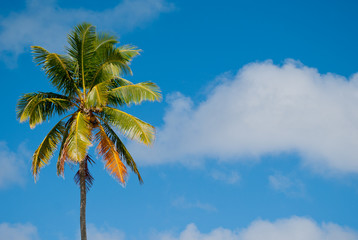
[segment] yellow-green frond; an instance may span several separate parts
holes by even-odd
[[[56,124],[46,136],[42,142],[33,155],[32,160],[32,172],[36,181],[36,176],[38,175],[39,171],[44,165],[48,164],[49,161],[57,147],[58,144],[61,140],[65,128],[64,123],[61,121]]]
[[[118,49],[121,54],[127,59],[130,61],[136,56],[140,54],[141,50],[136,47],[137,46],[127,45],[123,45],[118,48]]]
[[[68,111],[73,106],[69,98],[65,96],[49,92],[45,93],[46,92],[39,92],[37,93],[33,93],[25,94],[19,98],[17,105],[17,118],[22,122],[29,120],[30,126],[32,128],[46,120],[52,117],[55,113],[60,115]]]
[[[32,46],[32,51],[34,58],[34,62],[41,66],[50,80],[50,81],[57,89],[57,90],[62,92],[66,95],[73,96],[76,92],[78,95],[79,91],[74,78],[72,77],[72,73],[74,70],[75,63],[67,56],[54,53],[50,53],[42,47],[36,46]]]
[[[113,47],[115,44],[119,43],[119,42],[116,36],[111,35],[107,33],[99,33],[98,35],[97,33],[97,38],[95,44],[95,51],[97,51],[101,48],[109,47]]]
[[[92,73],[89,75],[91,79],[92,87],[99,83],[118,77],[125,74],[133,74],[129,66],[131,59],[128,55],[123,49],[123,53],[120,48],[110,47],[104,47],[96,51],[94,59],[96,63],[96,67],[95,65]],[[136,50],[129,50],[134,52]]]
[[[77,112],[71,125],[70,130],[68,137],[67,143],[67,152],[70,159],[76,162],[80,162],[86,157],[88,149],[91,145],[91,128],[89,120],[83,112]]]
[[[111,80],[112,82],[111,89],[112,89],[122,86],[130,85],[134,84],[130,81],[121,77],[117,77]]]
[[[129,85],[133,85],[133,83],[128,80],[125,79],[120,77],[116,77],[110,80],[111,84],[109,86],[108,92],[110,93],[112,89],[114,89],[123,86]],[[126,105],[126,102],[124,100],[124,99],[118,97],[113,94],[108,94],[108,104],[115,107],[117,106],[121,106]]]
[[[31,46],[33,56],[33,60],[36,64],[41,66],[42,65],[45,70],[45,65],[47,58],[47,57],[50,53],[45,49],[39,46]]]
[[[110,93],[113,97],[121,99],[124,102],[128,105],[132,103],[137,104],[139,104],[144,101],[160,101],[162,96],[161,95],[159,87],[154,83],[150,82],[144,82],[136,84],[131,84],[118,87],[111,90]]]
[[[88,23],[85,23],[75,26],[74,30],[69,34],[68,39],[69,46],[66,50],[73,60],[74,59],[78,67],[77,76],[78,74],[78,82],[79,86],[83,91],[85,96],[87,86],[91,83],[89,82],[88,76],[92,71],[95,65],[94,61],[95,48],[95,44],[97,40],[96,30],[94,26]]]
[[[148,145],[152,144],[154,140],[155,136],[155,128],[151,125],[127,113],[117,109],[108,107],[104,107],[102,115],[104,119],[114,126],[124,135],[129,138]]]
[[[86,105],[88,108],[101,107],[107,105],[108,101],[108,92],[109,86],[111,83],[110,81],[106,81],[98,84],[92,88],[90,92],[88,93],[86,101]]]

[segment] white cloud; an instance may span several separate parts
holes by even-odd
[[[183,197],[180,197],[172,201],[172,206],[179,208],[186,209],[199,209],[211,212],[214,212],[218,210],[212,205],[208,203],[203,203],[199,201],[194,202],[190,202]]]
[[[279,174],[277,174],[269,176],[269,180],[270,186],[276,190],[284,191],[288,189],[292,186],[292,182],[289,178]]]
[[[11,151],[8,147],[6,142],[0,142],[0,189],[3,189],[11,185],[23,185],[25,182],[26,170],[26,166],[24,158],[28,156],[28,152],[25,148],[24,144],[21,144],[16,152]]]
[[[36,227],[29,223],[27,224],[18,224],[0,223],[0,240],[40,240],[37,229]],[[125,240],[125,234],[117,229],[109,227],[104,227],[98,228],[92,224],[88,224],[87,229],[87,236],[88,240],[109,240],[107,239],[116,240]],[[81,239],[79,233],[77,239]]]
[[[215,171],[212,171],[211,176],[216,180],[222,181],[229,184],[233,184],[237,183],[240,179],[240,175],[235,171],[226,172],[217,170],[213,170]]]
[[[108,227],[97,228],[95,225],[91,224],[89,224],[87,230],[87,236],[88,240],[109,240],[107,239],[114,240],[124,240],[125,238],[125,234],[122,232],[114,228]],[[77,238],[80,239],[80,238],[81,237]]]
[[[73,9],[61,8],[57,5],[55,0],[48,1],[46,0],[27,0],[27,6],[25,10],[18,12],[13,12],[6,16],[2,16],[0,23],[0,50],[3,60],[10,64],[14,62],[19,54],[29,50],[29,45],[39,45],[47,48],[51,51],[62,51],[64,47],[67,35],[73,26],[84,21],[89,22],[95,25],[111,30],[121,31],[121,32],[130,30],[156,18],[162,12],[166,12],[173,9],[173,5],[168,3],[163,0],[124,0],[115,6],[108,6],[108,9],[101,11],[95,11],[82,8],[78,9]]]
[[[15,240],[37,240],[39,239],[36,227],[30,224],[18,224],[0,223],[0,239]]]
[[[161,240],[263,240],[284,240],[288,239],[293,240],[354,240],[358,239],[358,232],[349,228],[332,223],[318,223],[308,218],[294,216],[286,219],[281,219],[274,221],[257,220],[252,222],[247,228],[232,230],[219,227],[207,233],[203,233],[197,228],[195,224],[189,224],[181,233],[177,234],[170,232],[163,232],[152,234],[150,239]],[[18,224],[0,223],[0,239],[23,240],[40,240],[37,228],[31,224]],[[117,229],[108,227],[98,228],[92,224],[88,224],[87,233],[88,240],[125,240],[125,234]],[[80,239],[79,234],[76,239]]]
[[[303,183],[298,179],[296,179],[291,177],[285,176],[279,173],[275,173],[277,174],[271,175],[268,178],[270,187],[277,191],[282,192],[289,196],[296,197],[303,197],[305,194],[305,187]]]
[[[304,163],[318,170],[330,170],[334,172],[358,173],[358,112],[357,108],[358,98],[358,74],[353,76],[349,79],[333,74],[320,74],[315,68],[310,68],[292,60],[288,60],[281,66],[275,65],[270,61],[249,64],[244,67],[231,79],[225,79],[209,93],[206,100],[196,104],[189,98],[178,93],[171,96],[168,100],[170,106],[164,117],[164,125],[158,128],[157,140],[152,148],[144,148],[138,145],[130,146],[136,158],[144,165],[149,165],[173,162],[178,162],[190,165],[201,161],[205,158],[216,159],[224,161],[257,160],[261,155],[285,152],[299,153]]]
[[[173,236],[176,234],[168,233],[164,233],[158,234],[152,238],[154,239],[161,240],[264,240],[288,240],[286,239],[295,240],[353,240],[358,239],[358,233],[348,228],[342,227],[336,224],[330,223],[326,223],[318,224],[310,219],[298,217],[290,217],[292,218],[278,220],[274,222],[259,220],[252,222],[246,229],[234,230],[219,228],[215,229],[208,233],[201,233],[194,224],[189,224],[184,231],[180,232],[179,236]]]

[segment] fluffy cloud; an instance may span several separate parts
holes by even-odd
[[[30,224],[16,224],[0,223],[0,239],[17,240],[37,240],[39,239],[36,227]]]
[[[123,240],[126,238],[125,237],[124,233],[114,228],[98,228],[91,224],[88,227],[87,232],[87,236],[88,240],[109,240],[107,239],[114,240]],[[80,239],[80,238],[81,237],[77,238]]]
[[[298,179],[296,179],[277,173],[268,177],[270,187],[275,190],[283,193],[289,196],[296,197],[303,197],[305,194],[305,187],[303,183]]]
[[[273,222],[260,220],[252,222],[248,228],[240,230],[235,230],[233,231],[228,229],[220,228],[213,230],[209,233],[201,233],[194,224],[188,225],[185,230],[176,237],[169,233],[164,233],[154,236],[153,239],[164,240],[263,240],[261,239],[270,240],[284,240],[288,239],[295,240],[351,240],[358,239],[358,233],[350,229],[331,223],[318,224],[310,219],[297,217],[293,217],[288,219],[283,219]]]
[[[203,233],[193,224],[189,224],[180,234],[175,234],[167,232],[152,234],[151,239],[160,240],[263,240],[284,240],[288,239],[295,240],[353,240],[358,239],[358,232],[348,228],[332,223],[325,223],[319,224],[310,219],[301,217],[293,217],[285,219],[281,219],[273,222],[261,220],[253,221],[247,228],[234,230],[219,228],[215,229],[208,233]],[[31,224],[18,224],[0,223],[0,239],[23,240],[40,240],[38,233],[37,228]],[[124,233],[114,228],[98,228],[91,224],[89,224],[87,231],[88,240],[122,240],[126,239]],[[77,239],[80,239],[79,234]]]
[[[174,7],[163,0],[124,0],[115,6],[108,6],[108,9],[101,11],[94,11],[86,9],[67,9],[58,7],[55,0],[28,0],[26,9],[20,12],[14,12],[2,17],[0,21],[0,52],[3,59],[10,63],[14,61],[18,55],[24,52],[31,45],[41,45],[53,51],[59,51],[63,50],[67,34],[74,25],[83,21],[90,22],[98,26],[115,30],[123,31],[127,31],[143,24],[155,18],[162,12],[170,11]]]
[[[164,125],[158,128],[157,141],[151,149],[132,144],[131,148],[135,156],[142,164],[147,165],[175,162],[180,162],[186,164],[193,164],[205,158],[216,159],[223,161],[255,160],[266,154],[273,154],[285,152],[299,153],[305,164],[320,170],[331,170],[335,172],[358,172],[358,112],[357,108],[358,98],[358,75],[354,75],[350,79],[334,74],[320,74],[315,68],[310,68],[292,60],[288,60],[282,65],[275,65],[270,61],[249,64],[244,67],[233,77],[224,77],[221,82],[208,94],[206,100],[195,105],[190,98],[177,93],[169,97],[169,108],[164,117]]]
[[[0,189],[3,189],[11,185],[23,185],[25,182],[26,165],[24,161],[25,156],[28,156],[27,150],[25,149],[24,145],[20,145],[16,153],[10,150],[5,142],[0,142]]]
[[[18,224],[0,223],[0,239],[13,240],[40,240],[38,233],[37,228],[31,224]],[[92,224],[88,224],[87,231],[88,240],[109,240],[107,239],[116,240],[124,240],[125,238],[124,233],[114,228],[98,228]],[[78,235],[77,239],[80,239],[80,236]]]
[[[215,170],[211,172],[211,176],[216,180],[222,181],[229,184],[234,184],[240,181],[240,175],[235,171],[226,172],[224,171]]]

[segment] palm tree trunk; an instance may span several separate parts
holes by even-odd
[[[80,226],[81,236],[81,240],[87,240],[86,229],[86,178],[86,166],[87,168],[86,160],[84,160],[80,162],[79,175],[80,173]]]

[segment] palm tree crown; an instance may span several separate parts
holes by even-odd
[[[117,134],[118,132],[127,137],[148,145],[153,142],[155,135],[154,127],[131,115],[117,108],[132,104],[138,104],[144,101],[159,101],[161,97],[160,91],[157,85],[151,82],[144,82],[135,84],[123,78],[123,74],[131,74],[130,63],[133,57],[139,54],[139,49],[129,45],[124,45],[117,47],[118,41],[116,37],[108,34],[97,33],[95,27],[87,23],[77,25],[68,36],[68,46],[64,55],[49,52],[40,46],[32,46],[34,61],[42,67],[53,86],[57,89],[59,93],[47,92],[40,92],[24,94],[19,100],[17,106],[17,118],[22,122],[28,120],[31,128],[56,115],[64,116],[49,132],[34,153],[32,159],[32,172],[36,180],[41,168],[47,164],[59,146],[59,155],[57,163],[57,175],[63,175],[65,163],[83,164],[87,188],[92,184],[92,177],[89,173],[87,163],[93,161],[88,153],[89,148],[93,143],[97,144],[96,150],[105,162],[105,167],[114,178],[118,179],[121,183],[125,183],[127,174],[127,166],[131,167],[141,183],[142,178],[132,157]],[[75,178],[79,182],[79,171]]]

